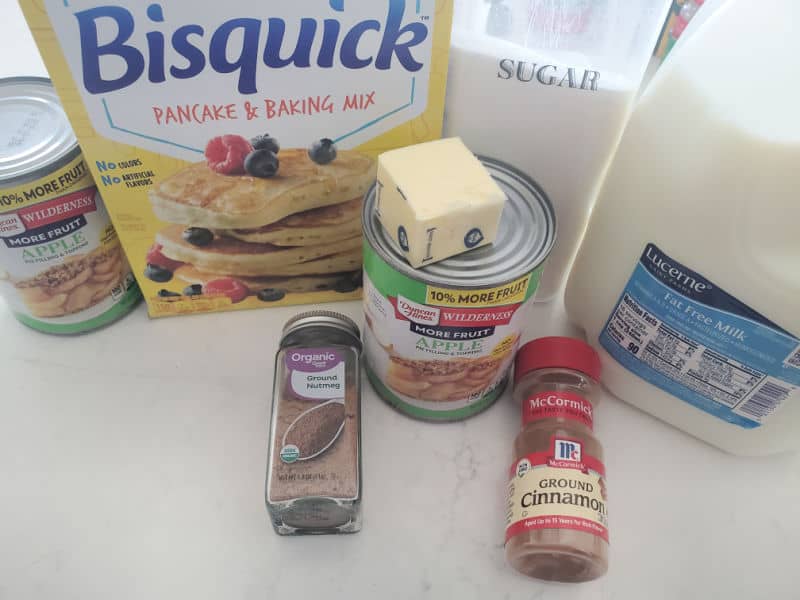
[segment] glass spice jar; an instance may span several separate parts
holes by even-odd
[[[513,444],[513,463],[509,475],[505,553],[508,563],[519,572],[540,579],[567,582],[581,582],[598,578],[608,570],[607,496],[602,446],[593,433],[593,409],[601,368],[598,354],[583,341],[564,337],[546,337],[524,344],[516,356],[514,398],[522,407],[522,427]]]
[[[331,311],[312,311],[297,315],[286,323],[276,357],[265,498],[275,531],[283,536],[313,533],[352,533],[360,530],[362,493],[360,415],[360,364],[361,344],[358,326],[346,316]]]

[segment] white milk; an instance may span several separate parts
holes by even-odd
[[[733,453],[748,455],[772,453],[800,446],[800,152],[800,81],[797,76],[800,39],[793,27],[800,21],[800,6],[792,0],[762,0],[754,12],[752,2],[732,0],[699,26],[690,38],[678,45],[636,106],[604,184],[565,292],[569,317],[585,329],[588,339],[602,355],[605,385],[617,396],[696,436]]]
[[[544,190],[555,207],[557,223],[557,242],[546,264],[536,301],[548,301],[558,292],[582,236],[601,178],[619,139],[669,0],[628,3],[625,8],[596,5],[589,24],[580,32],[569,33],[569,25],[546,21],[552,14],[536,17],[547,22],[535,23],[527,18],[532,6],[547,7],[547,2],[508,1],[509,29],[488,36],[489,4],[475,0],[462,0],[455,3],[444,125],[445,136],[460,136],[473,151],[508,162],[532,177]],[[644,14],[637,20],[639,9]]]

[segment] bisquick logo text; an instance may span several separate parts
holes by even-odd
[[[378,70],[389,70],[395,61],[409,72],[419,71],[424,65],[413,52],[429,35],[428,25],[418,21],[405,22],[406,0],[390,0],[382,21],[372,18],[362,19],[344,31],[336,13],[345,12],[345,0],[328,0],[330,19],[301,18],[297,36],[287,36],[287,20],[276,17],[265,18],[239,17],[222,22],[212,30],[190,23],[172,26],[161,4],[152,2],[146,9],[146,22],[122,6],[100,6],[75,13],[79,28],[83,85],[90,94],[101,94],[124,89],[144,77],[151,83],[190,79],[209,69],[221,74],[236,74],[239,94],[257,94],[256,80],[259,68],[278,69],[289,67],[304,69],[314,67],[328,69],[339,67],[354,70],[371,67]]]

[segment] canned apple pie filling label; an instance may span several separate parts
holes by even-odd
[[[523,307],[531,298],[538,282],[538,270],[506,283],[485,288],[471,289],[430,285],[406,276],[389,266],[366,244],[365,249],[364,305],[366,317],[365,348],[369,376],[383,397],[398,409],[415,417],[437,420],[453,420],[467,417],[489,406],[502,392],[520,335],[524,319]]]
[[[72,333],[86,330],[111,320],[129,309],[138,298],[138,290],[115,231],[82,157],[78,156],[64,166],[39,179],[7,188],[0,188],[0,288],[18,317],[27,324],[45,331],[59,333]]]

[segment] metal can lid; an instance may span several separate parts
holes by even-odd
[[[332,311],[320,310],[314,310],[301,313],[289,319],[283,327],[282,334],[284,338],[288,335],[305,327],[324,325],[335,327],[346,332],[355,337],[356,341],[360,339],[360,331],[358,325],[351,319],[343,314]]]
[[[555,213],[545,193],[532,179],[513,167],[491,158],[479,156],[480,160],[505,193],[507,200],[501,218],[495,242],[418,269],[411,267],[405,259],[402,250],[386,233],[375,213],[375,186],[368,193],[364,201],[363,218],[365,238],[382,259],[406,276],[430,284],[471,289],[500,285],[527,275],[543,263],[554,245],[556,233]]]
[[[49,79],[37,77],[16,77],[0,79],[0,185],[20,183],[40,177],[75,157],[80,151],[76,138],[57,95]]]

